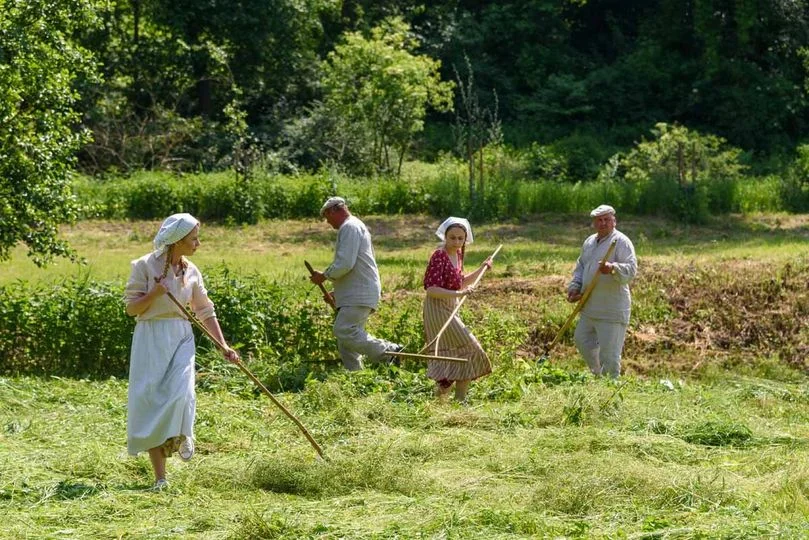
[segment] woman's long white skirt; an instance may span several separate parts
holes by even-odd
[[[136,323],[131,350],[128,397],[127,438],[128,454],[133,455],[162,445],[168,438],[183,435],[193,438],[196,400],[194,386],[195,345],[190,323],[183,319],[172,318],[142,321]]]

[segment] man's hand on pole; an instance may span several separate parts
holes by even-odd
[[[317,285],[323,284],[327,279],[324,273],[317,271],[313,271],[310,275],[310,281]]]

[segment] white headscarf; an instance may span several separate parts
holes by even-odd
[[[188,213],[178,213],[172,215],[165,219],[160,228],[153,241],[155,252],[157,255],[161,255],[167,246],[175,243],[181,240],[195,228],[199,224],[198,220]]]
[[[445,235],[447,229],[453,225],[460,225],[466,230],[466,243],[471,244],[473,241],[471,226],[468,220],[464,218],[452,217],[448,217],[438,228],[435,234],[440,238],[442,242],[446,242]]]

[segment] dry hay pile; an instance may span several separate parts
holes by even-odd
[[[674,268],[662,265],[648,265],[633,290],[636,298],[642,295],[658,296],[668,304],[671,313],[663,320],[633,321],[633,331],[628,335],[626,349],[628,357],[643,356],[663,350],[698,353],[699,357],[733,353],[737,355],[776,356],[797,367],[806,366],[806,354],[809,349],[809,293],[809,267],[804,263],[787,263],[779,267],[768,263],[747,261],[729,262],[723,266]]]

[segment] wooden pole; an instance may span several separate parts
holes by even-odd
[[[423,353],[427,351],[428,348],[435,344],[434,354],[438,356],[438,348],[440,337],[449,325],[469,295],[462,297],[444,324],[434,338],[419,351],[419,353]],[[485,266],[474,282],[471,287],[476,287],[482,278],[488,268]],[[500,244],[489,258],[493,260],[502,248],[502,244]]]
[[[259,387],[284,414],[294,422],[317,452],[321,458],[325,458],[322,448],[314,439],[306,427],[302,424],[298,418],[294,415],[279,401],[274,396],[242,362],[237,360],[234,364]],[[177,300],[171,292],[165,291],[168,297],[181,311],[188,319],[191,323],[196,325],[221,351],[225,352],[227,349],[207,328],[199,319]]]
[[[324,300],[329,304],[334,311],[338,311],[334,300],[330,293],[329,293],[321,282],[318,285],[324,296]],[[314,275],[315,271],[309,262],[305,260],[304,263],[306,267],[310,273],[310,275]]]
[[[392,356],[398,356],[406,358],[411,358],[430,361],[430,360],[454,362],[459,363],[466,363],[469,361],[467,359],[452,357],[438,356],[428,355],[413,353],[386,351],[385,354]]]
[[[565,331],[569,328],[576,316],[580,313],[598,282],[600,274],[600,269],[607,260],[612,254],[615,248],[617,240],[613,240],[608,249],[605,255],[599,264],[599,269],[597,269],[595,274],[578,301],[572,312],[568,317],[549,346],[545,350],[543,358],[547,358],[551,350],[560,340]]]
[[[397,356],[416,359],[427,360],[433,360],[453,362],[463,363],[468,362],[468,360],[459,358],[439,356],[419,354],[413,353],[386,351],[385,355],[393,356]],[[324,295],[324,298],[335,311],[337,310],[333,300],[322,284],[318,284]],[[308,261],[304,261],[304,263],[311,274],[314,275],[314,270]]]

